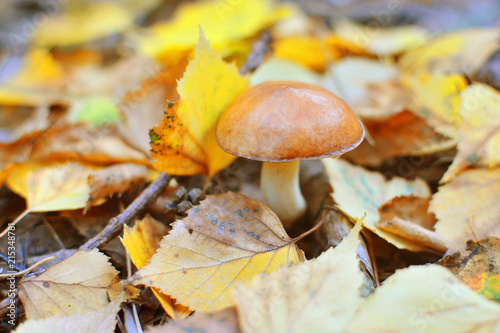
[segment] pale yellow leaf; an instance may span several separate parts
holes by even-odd
[[[216,333],[240,333],[237,315],[235,309],[233,307],[213,312],[198,312],[182,321],[172,321],[160,326],[149,327],[146,332],[149,333],[187,333],[191,332]]]
[[[434,194],[429,208],[438,218],[435,228],[437,233],[444,241],[451,252],[459,251],[465,256],[466,241],[471,240],[478,240],[488,236],[500,237],[500,205],[498,205],[498,199],[500,195],[500,167],[490,170],[481,169],[465,171],[454,178],[448,183],[440,187],[438,192]]]
[[[102,308],[109,303],[106,288],[110,286],[118,273],[112,266],[105,255],[95,249],[90,251],[81,250],[64,260],[50,267],[41,275],[25,278],[21,281],[19,289],[19,296],[24,305],[27,319],[42,319],[56,315],[68,316],[74,314],[83,313]]]
[[[12,190],[26,199],[28,208],[32,212],[54,211],[63,210],[77,209],[85,207],[90,192],[90,188],[87,182],[88,175],[97,168],[73,162],[69,162],[64,164],[43,164],[30,162],[18,167],[12,172],[7,180],[7,184]]]
[[[407,240],[382,230],[375,225],[380,219],[378,208],[395,197],[403,195],[411,195],[423,197],[427,197],[431,195],[429,187],[423,180],[417,178],[413,182],[399,177],[393,177],[388,182],[382,173],[368,171],[362,167],[354,166],[347,162],[340,159],[323,159],[322,161],[331,184],[334,190],[333,197],[335,201],[342,210],[352,217],[359,219],[363,218],[364,226],[397,247],[414,251],[426,251],[425,247],[419,246]]]
[[[33,332],[42,333],[51,333],[55,332],[60,333],[111,333],[115,332],[116,321],[116,317],[120,309],[120,305],[123,301],[123,298],[117,298],[117,299],[98,309],[81,314],[77,313],[67,316],[57,315],[38,320],[31,319],[24,322],[14,331],[17,333],[29,333]]]
[[[386,280],[382,286],[360,306],[355,316],[351,321],[346,332],[403,332],[408,333],[417,332],[436,333],[448,332],[461,333],[471,332],[480,333],[500,332],[500,305],[482,296],[477,294],[445,268],[438,266],[430,266],[415,266],[398,271]]]
[[[286,332],[342,332],[362,301],[360,290],[364,283],[356,251],[360,243],[359,234],[362,222],[358,222],[345,239],[335,249],[331,248],[316,258],[291,267],[285,267],[270,274],[260,274],[245,285],[241,283],[234,289],[233,296],[236,303],[241,327],[243,332],[267,332],[271,333]]]
[[[235,281],[245,281],[262,272],[271,272],[277,270],[281,265],[299,262],[303,255],[286,233],[277,216],[266,205],[239,194],[230,192],[214,196],[209,196],[197,206],[190,209],[187,217],[174,223],[172,231],[160,242],[160,247],[147,266],[142,268],[131,278],[131,283],[157,287],[163,292],[170,295],[180,303],[201,311],[212,311],[231,306],[230,292]]]
[[[403,55],[400,60],[401,68],[406,72],[412,73],[447,74],[453,73],[460,74],[464,73],[468,74],[473,73],[500,47],[500,31],[495,27],[491,28],[483,28],[469,29],[447,33],[439,36],[422,46]]]
[[[459,173],[467,168],[474,167],[492,167],[500,164],[500,93],[493,88],[485,84],[479,83],[474,83],[463,90],[460,96],[460,115],[463,121],[458,130],[460,137],[458,143],[458,152],[452,164],[442,178],[440,182],[447,182]]]
[[[409,51],[417,47],[421,46],[429,40],[431,36],[430,32],[421,27],[408,25],[409,26],[401,26],[385,28],[371,24],[367,25],[357,24],[348,20],[340,20],[335,25],[335,32],[341,37],[352,42],[355,45],[364,49],[373,54],[380,56],[388,56],[398,54]]]

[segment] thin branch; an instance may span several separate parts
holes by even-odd
[[[111,218],[107,226],[97,235],[82,245],[80,249],[90,250],[97,247],[97,248],[102,249],[109,241],[115,237],[122,231],[123,225],[133,222],[138,216],[142,214],[149,205],[154,202],[165,189],[170,181],[171,176],[163,172],[162,172],[155,181],[150,184],[127,208],[124,212],[115,217]]]
[[[242,65],[239,70],[240,75],[244,75],[251,71],[255,70],[263,61],[267,50],[272,40],[271,33],[267,30],[263,30],[257,41],[253,44],[250,52]]]
[[[39,266],[48,261],[55,259],[55,257],[54,256],[43,259],[30,267],[16,273],[11,274],[9,273],[4,274],[0,274],[0,279],[6,278],[14,276],[14,277],[21,276],[29,272],[35,268]]]
[[[13,260],[8,257],[2,253],[0,251],[0,259],[4,260],[8,265],[13,265],[13,266],[17,271],[21,271],[25,269],[26,268],[18,264]]]

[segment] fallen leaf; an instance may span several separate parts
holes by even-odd
[[[500,32],[495,28],[477,28],[475,29],[469,29],[447,33],[439,36],[423,46],[404,54],[399,61],[400,66],[405,72],[418,73],[427,73],[435,75],[442,74],[472,74],[500,47]]]
[[[27,202],[27,209],[31,212],[39,212],[77,209],[85,207],[90,191],[87,179],[90,173],[97,168],[73,162],[69,162],[64,164],[49,164],[27,163],[16,168],[10,175],[7,180],[7,184],[11,190],[25,198]]]
[[[445,257],[437,263],[449,269],[455,274],[455,275],[477,293],[496,301],[500,303],[500,239],[496,237],[488,237],[476,242],[472,241],[468,241],[466,250],[472,252],[466,257],[461,257],[459,253]]]
[[[394,217],[398,217],[412,222],[426,229],[433,230],[435,224],[437,220],[434,214],[428,212],[431,197],[424,198],[411,195],[409,196],[398,196],[378,208],[381,220],[389,220]]]
[[[57,315],[38,320],[30,319],[20,324],[16,329],[15,333],[28,333],[32,332],[47,333],[55,332],[62,333],[110,333],[115,332],[115,328],[117,320],[117,315],[120,310],[120,306],[124,298],[119,298],[98,309],[89,311],[83,314],[77,313],[67,316]]]
[[[421,74],[414,76],[403,75],[403,83],[407,86],[411,93],[412,101],[409,107],[413,111],[418,115],[422,117],[439,132],[452,138],[457,138],[456,130],[462,122],[462,118],[459,113],[460,103],[460,92],[466,87],[467,83],[466,79],[462,76],[458,75],[440,75]]]
[[[86,210],[95,205],[99,204],[116,194],[120,195],[126,191],[133,189],[139,184],[147,183],[148,177],[148,170],[146,166],[129,163],[122,164],[119,164],[93,171],[88,177],[88,183],[90,190],[85,209]]]
[[[441,180],[442,183],[448,182],[459,173],[467,168],[474,167],[492,167],[500,164],[500,93],[488,85],[480,83],[474,83],[463,90],[460,95],[460,115],[463,120],[458,130],[460,136],[457,147],[458,151],[453,162],[448,169]]]
[[[97,128],[106,124],[115,124],[122,120],[121,115],[115,105],[115,100],[110,97],[88,97],[75,100],[72,105],[66,117],[69,121],[76,123],[82,122],[91,124]]]
[[[27,318],[37,320],[56,315],[66,316],[76,314],[82,314],[94,310],[101,309],[109,303],[106,289],[118,274],[108,261],[107,257],[95,249],[90,251],[81,250],[64,260],[50,267],[43,273],[36,277],[25,277],[20,283],[19,296],[24,305]]]
[[[47,20],[44,24],[39,26],[33,37],[33,41],[36,45],[49,48],[56,46],[66,46],[83,43],[108,36],[122,31],[132,25],[133,17],[132,12],[128,11],[124,6],[114,2],[107,1],[105,2],[97,2],[70,6],[66,6],[63,11]]]
[[[289,60],[275,58],[271,58],[259,66],[253,73],[250,78],[250,85],[254,86],[261,83],[269,81],[297,81],[312,84],[319,85],[322,80],[322,76],[321,75],[298,64]]]
[[[58,62],[56,61],[48,50],[41,48],[32,48],[23,59],[16,72],[2,86],[0,90],[0,104],[7,105],[30,105],[37,106],[47,102],[57,100],[54,93],[60,88],[64,81],[64,71]]]
[[[139,269],[148,264],[150,259],[155,253],[160,241],[168,232],[168,228],[148,215],[145,218],[137,222],[133,228],[125,226],[123,237],[121,240],[125,248],[129,253],[133,264]],[[176,304],[169,296],[162,293],[157,288],[153,287],[151,289],[168,315],[175,319],[184,318],[193,312],[188,308],[180,304]]]
[[[451,139],[435,131],[431,126],[427,125],[425,120],[408,111],[402,111],[386,119],[376,119],[362,118],[366,130],[374,141],[374,145],[372,145],[365,140],[360,146],[344,155],[345,158],[355,163],[374,167],[379,166],[388,158],[400,156],[418,156],[432,153],[452,148],[456,143],[454,139]]]
[[[297,35],[295,36],[289,36],[277,40],[273,42],[272,47],[276,58],[292,61],[306,68],[319,72],[324,72],[326,65],[326,61],[323,52],[322,45],[320,39],[314,36],[304,35]]]
[[[392,26],[389,28],[385,28],[371,24],[367,25],[357,24],[346,19],[337,21],[334,27],[335,32],[341,37],[352,42],[357,46],[375,55],[384,57],[404,53],[423,45],[429,40],[431,36],[430,32],[420,27],[411,25],[403,26]]]
[[[271,272],[277,270],[281,265],[299,262],[303,255],[286,233],[277,216],[266,205],[239,194],[229,192],[209,197],[198,205],[190,209],[187,217],[174,223],[172,231],[161,241],[159,250],[151,259],[150,263],[138,271],[131,279],[132,283],[156,287],[173,297],[181,304],[186,305],[195,310],[204,311],[218,310],[232,305],[230,293],[235,281],[245,281],[262,272]]]
[[[3,148],[10,144],[14,143],[24,137],[24,139],[35,136],[48,127],[49,123],[48,120],[49,112],[48,108],[44,106],[36,107],[30,107],[14,106],[0,105],[0,147]]]
[[[240,333],[238,322],[238,319],[234,308],[233,307],[213,312],[197,312],[193,315],[181,321],[172,321],[160,326],[149,327],[146,332],[149,333],[181,333],[192,332],[215,333]]]
[[[242,332],[343,332],[345,327],[353,316],[358,306],[362,303],[361,288],[364,283],[357,256],[356,251],[360,244],[359,233],[362,223],[358,222],[341,244],[334,249],[330,248],[315,259],[310,260],[291,267],[285,267],[269,274],[260,274],[245,285],[241,283],[234,289],[233,295],[237,308]]]
[[[256,0],[250,1],[246,0],[235,2],[211,2],[201,1],[182,4],[176,11],[172,20],[165,22],[160,22],[152,26],[146,34],[138,38],[140,51],[149,56],[159,58],[170,57],[174,54],[186,49],[190,50],[198,39],[198,27],[202,28],[206,33],[209,39],[216,49],[227,47],[230,43],[250,37],[266,26],[279,18],[288,15],[285,9],[277,11],[272,2],[264,0]]]
[[[442,267],[434,265],[427,266],[415,266],[397,271],[360,306],[345,332],[452,332],[498,332],[500,328],[500,306],[473,292],[449,271]]]
[[[409,241],[382,230],[375,225],[380,219],[378,208],[395,197],[403,195],[411,195],[423,197],[427,197],[431,195],[428,185],[422,180],[417,178],[413,182],[399,177],[394,177],[388,181],[381,173],[368,171],[360,167],[354,166],[340,159],[322,159],[323,163],[330,182],[334,190],[333,198],[338,205],[340,209],[352,217],[359,219],[363,218],[363,222],[364,226],[397,247],[414,251],[425,251],[426,247],[418,246]]]
[[[235,157],[222,151],[216,144],[214,136],[214,127],[220,115],[234,98],[247,89],[249,85],[249,78],[240,76],[235,65],[225,63],[219,55],[213,50],[201,31],[199,42],[195,50],[194,58],[189,64],[183,77],[178,84],[178,90],[181,100],[174,105],[169,104],[162,122],[150,131],[152,154],[155,161],[154,166],[157,170],[177,175],[190,175],[200,173],[212,175],[227,166]]]
[[[434,213],[438,219],[435,228],[437,233],[443,240],[451,252],[459,251],[464,255],[467,241],[471,239],[481,239],[489,236],[500,237],[500,226],[498,222],[500,215],[500,207],[497,203],[497,199],[500,192],[500,167],[490,170],[481,169],[465,171],[454,178],[448,183],[440,187],[434,195],[430,204],[430,211]]]

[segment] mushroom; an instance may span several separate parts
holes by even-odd
[[[356,115],[344,101],[332,93],[320,87],[305,83],[289,81],[270,81],[254,86],[236,98],[221,115],[216,126],[216,141],[220,148],[233,155],[264,162],[261,173],[261,188],[263,200],[280,218],[284,224],[291,224],[302,216],[306,210],[306,202],[299,187],[299,160],[318,159],[338,156],[357,147],[364,139],[364,131]]]

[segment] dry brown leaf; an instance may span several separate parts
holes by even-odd
[[[150,258],[155,254],[161,240],[168,232],[168,228],[163,224],[155,220],[149,214],[146,217],[136,223],[132,229],[125,225],[123,238],[121,240],[124,246],[129,253],[132,261],[137,268],[141,268],[149,263]],[[169,296],[162,293],[156,288],[152,287],[151,289],[168,315],[175,319],[184,318],[193,312],[188,308],[180,304],[175,304],[175,300],[172,300]]]
[[[380,220],[376,224],[377,227],[406,239],[419,245],[427,247],[441,253],[445,253],[447,249],[440,237],[434,231],[434,224],[437,221],[434,214],[428,212],[428,208],[431,197],[425,198],[410,196],[399,196],[379,208]]]
[[[357,256],[356,251],[360,243],[359,234],[362,222],[358,222],[346,238],[335,249],[331,248],[316,258],[291,267],[285,267],[270,274],[262,274],[256,277],[246,285],[240,284],[236,287],[233,294],[237,307],[241,327],[243,332],[343,332],[346,325],[354,315],[357,308],[362,302],[361,289],[364,283]]]
[[[492,167],[500,164],[500,93],[493,88],[485,84],[479,83],[474,83],[463,90],[460,95],[460,114],[463,120],[458,130],[460,137],[458,143],[458,152],[454,160],[441,180],[441,182],[448,182],[459,173],[467,168],[474,167]]]
[[[500,239],[495,237],[488,237],[476,242],[472,241],[468,242],[466,249],[471,252],[467,257],[463,257],[458,253],[445,257],[437,263],[449,269],[473,290],[493,300],[500,302]]]
[[[266,205],[239,194],[229,192],[224,194],[209,196],[197,206],[190,209],[187,217],[174,223],[172,231],[161,241],[159,250],[151,259],[150,263],[141,269],[131,279],[132,283],[156,287],[175,298],[180,303],[186,305],[195,310],[206,311],[218,310],[232,305],[230,298],[230,292],[235,281],[245,281],[262,272],[271,272],[277,270],[281,265],[299,262],[303,255],[286,233],[277,216]]]
[[[90,251],[81,250],[64,260],[50,267],[43,273],[36,277],[26,277],[21,281],[19,289],[19,296],[24,305],[27,319],[42,319],[56,315],[66,316],[83,313],[102,308],[109,303],[106,288],[109,287],[118,273],[111,265],[105,255],[95,249]]]
[[[48,120],[49,112],[48,108],[46,106],[32,107],[14,106],[0,105],[0,144],[10,144],[15,142],[25,136],[33,136],[33,132],[44,130],[49,124]]]
[[[500,168],[489,170],[482,169],[465,171],[454,178],[447,184],[440,186],[438,192],[434,194],[430,206],[430,210],[439,219],[435,226],[436,232],[443,240],[450,251],[459,251],[464,255],[467,241],[471,239],[481,239],[490,236],[500,237],[500,226],[498,222],[500,217],[500,206],[497,201],[500,194]]]
[[[375,225],[380,219],[378,208],[395,197],[403,195],[413,195],[423,197],[427,197],[431,194],[428,185],[422,180],[417,178],[413,182],[399,177],[394,177],[388,181],[381,173],[368,171],[360,167],[354,166],[347,162],[340,159],[323,159],[322,161],[331,184],[334,190],[333,197],[339,208],[352,217],[359,219],[363,219],[364,226],[397,247],[414,251],[423,251],[427,250],[425,247],[417,245],[407,240],[382,230]]]
[[[455,145],[455,140],[447,137],[433,130],[423,119],[408,111],[402,111],[386,119],[376,119],[362,118],[367,131],[375,142],[373,146],[365,140],[359,147],[343,155],[349,160],[357,164],[367,165],[373,167],[381,165],[383,161],[389,158],[399,156],[411,156],[429,154],[451,148]]]
[[[345,332],[353,333],[362,332],[425,332],[431,333],[454,332],[479,332],[484,333],[500,331],[500,305],[476,294],[445,268],[434,265],[428,266],[415,266],[397,271],[362,304]]]
[[[128,190],[134,189],[139,184],[147,182],[148,178],[148,170],[146,166],[128,163],[114,165],[109,167],[94,171],[89,175],[88,180],[90,191],[86,206],[86,210],[91,207],[101,203],[115,194],[121,194]]]
[[[161,326],[149,327],[146,332],[149,333],[185,333],[192,332],[215,333],[239,333],[238,320],[236,313],[235,308],[231,307],[226,309],[213,312],[197,312],[192,316],[180,321],[171,321]]]
[[[120,305],[123,301],[123,298],[119,298],[111,302],[101,308],[84,313],[77,313],[67,316],[57,315],[38,320],[30,319],[24,322],[16,328],[16,333],[28,333],[32,332],[45,333],[50,333],[54,332],[63,333],[111,333],[115,331],[117,313],[120,309]]]

